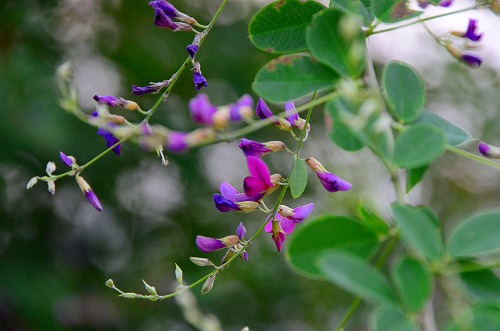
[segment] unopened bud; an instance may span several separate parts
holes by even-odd
[[[237,202],[237,204],[240,210],[244,212],[249,212],[254,211],[259,208],[259,203],[254,201],[245,201],[241,202]]]
[[[235,235],[231,235],[219,239],[219,241],[225,245],[227,247],[232,247],[238,244],[239,242],[239,237]]]
[[[129,299],[133,299],[138,298],[141,296],[135,293],[123,293],[118,296],[120,297]]]
[[[195,265],[203,267],[204,266],[214,266],[214,264],[209,259],[205,258],[194,257],[190,257],[191,263],[192,261]]]
[[[326,168],[322,167],[324,166],[314,158],[312,157],[310,157],[306,159],[306,162],[313,172],[318,173],[325,173],[327,172]]]
[[[105,287],[106,286],[110,288],[114,288],[114,283],[112,279],[108,279],[105,283]]]
[[[37,184],[38,178],[39,177],[35,177],[31,178],[27,184],[26,188],[29,189],[33,187],[33,186]]]
[[[295,212],[294,214],[293,209],[285,205],[279,205],[278,210],[277,209],[278,214],[279,214],[284,217],[290,217],[295,215]]]
[[[119,125],[126,123],[125,122],[125,118],[123,116],[117,115],[110,115],[106,118],[110,121],[109,122]]]
[[[500,159],[500,148],[486,143],[481,141],[478,146],[478,149],[481,154],[486,157],[496,159]]]
[[[175,265],[175,276],[177,281],[179,285],[182,285],[183,279],[183,272],[181,268],[176,264]]]
[[[155,287],[152,286],[148,284],[143,280],[142,280],[146,290],[147,290],[148,293],[154,296],[157,296],[157,293]]]
[[[47,163],[46,168],[46,172],[49,176],[53,174],[52,173],[56,170],[56,166],[54,162],[51,161]]]
[[[276,117],[277,121],[278,122],[274,124],[279,130],[286,131],[290,131],[292,126],[290,122],[284,118],[280,117]]]
[[[219,109],[212,115],[212,119],[214,127],[220,130],[225,129],[228,125],[230,121],[231,117],[230,111],[229,107],[225,106],[223,107],[219,107]]]
[[[213,287],[215,281],[216,275],[217,274],[211,274],[205,282],[201,290],[201,293],[204,294],[208,293]]]
[[[127,100],[124,108],[131,111],[135,111],[139,109],[139,105],[135,102],[133,101]]]
[[[51,180],[48,180],[47,182],[48,190],[53,196],[55,193],[56,188],[55,187],[55,182]]]

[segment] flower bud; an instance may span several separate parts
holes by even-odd
[[[54,162],[51,161],[47,163],[46,168],[46,172],[49,176],[53,174],[52,173],[56,170],[56,166]]]
[[[114,283],[112,279],[108,279],[105,283],[105,287],[106,286],[110,288],[114,288]]]
[[[223,130],[223,129],[227,128],[231,118],[230,109],[226,106],[222,106],[224,107],[219,107],[217,111],[212,115],[212,122],[215,128],[219,130]]]
[[[496,159],[500,159],[500,148],[492,145],[486,144],[485,142],[481,141],[478,146],[478,149],[481,154],[486,157]]]
[[[183,272],[181,268],[176,264],[175,265],[175,276],[177,281],[179,285],[182,285],[183,279]]]
[[[289,217],[294,216],[294,214],[293,209],[285,205],[279,205],[278,210],[277,209],[278,214],[279,214],[284,217]]]
[[[216,275],[217,274],[211,274],[205,282],[202,288],[201,293],[204,294],[208,293],[213,287],[215,281]]]
[[[55,186],[55,182],[51,180],[48,180],[47,182],[48,190],[53,196],[55,193],[56,188]]]
[[[140,298],[140,295],[139,295],[135,293],[123,293],[118,296],[120,297],[130,299]]]
[[[27,184],[26,188],[29,189],[33,187],[33,186],[37,184],[38,178],[39,177],[35,177],[31,178]]]
[[[81,176],[77,176],[76,179],[77,183],[79,186],[81,190],[85,195],[88,200],[95,209],[100,212],[102,211],[102,207],[97,197],[91,189],[91,188],[87,182]]]
[[[239,242],[239,237],[236,235],[230,235],[219,239],[219,241],[229,248],[234,246],[238,244]]]
[[[72,156],[67,156],[62,152],[60,152],[60,157],[63,162],[69,167],[74,167],[72,166],[76,164],[76,161],[74,157]]]
[[[191,262],[198,266],[214,266],[214,264],[209,259],[205,258],[194,257],[190,257]]]
[[[149,294],[156,296],[157,296],[157,293],[155,287],[152,286],[148,284],[143,280],[142,280],[146,290],[147,290]]]
[[[107,118],[108,121],[115,124],[120,125],[125,123],[125,118],[123,116],[117,115],[108,115]]]

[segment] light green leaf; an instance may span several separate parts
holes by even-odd
[[[396,61],[392,61],[387,64],[383,73],[383,84],[385,93],[391,110],[396,119],[407,123],[412,122],[419,118],[426,100],[426,95],[424,83],[414,68],[402,62]]]
[[[249,33],[251,42],[258,48],[271,53],[288,53],[301,51],[307,49],[306,38],[306,28],[310,24],[313,15],[325,7],[321,4],[315,1],[285,0],[287,1],[276,1],[267,5],[257,12],[249,23]]]
[[[313,56],[319,61],[333,69],[343,76],[353,78],[358,78],[363,72],[365,65],[365,45],[363,33],[358,21],[351,15],[349,15],[335,8],[331,8],[322,11],[315,15],[311,24],[306,33],[308,46]]]
[[[474,307],[471,314],[467,314],[463,316],[459,316],[464,320],[452,323],[445,331],[459,331],[464,330],[464,325],[467,325],[468,330],[481,331],[496,331],[500,330],[500,307],[493,305],[482,304]]]
[[[308,56],[304,55],[289,55],[279,57],[271,61],[262,68],[258,72],[253,83],[253,88],[255,92],[264,98],[272,102],[284,102],[296,99],[315,91],[330,87],[331,88],[337,84],[339,77],[337,73]]]
[[[439,157],[445,152],[447,145],[447,139],[443,130],[432,126],[428,124],[417,124],[410,127],[398,136],[395,142],[393,159],[399,167],[412,169],[427,165]]]
[[[447,136],[448,144],[455,146],[465,142],[473,138],[467,131],[466,131],[458,127],[439,116],[425,109],[416,123],[427,123],[444,130]]]
[[[346,125],[343,122],[340,118],[340,113],[344,111],[349,112],[353,112],[353,110],[348,108],[353,106],[343,98],[338,98],[327,103],[326,107],[327,125],[328,136],[332,142],[341,148],[347,151],[357,151],[364,147],[364,146],[358,139],[353,131]],[[329,128],[329,124],[331,124]]]
[[[404,257],[397,265],[393,272],[393,278],[399,290],[402,300],[407,308],[412,312],[417,312],[421,311],[431,295],[431,290],[432,286],[431,281],[431,274],[420,261],[408,257]]]
[[[387,224],[382,217],[377,214],[373,209],[373,207],[368,204],[365,200],[361,200],[357,210],[360,217],[364,224],[371,228],[380,237],[384,237],[389,233],[389,228]]]
[[[374,20],[374,16],[370,9],[360,0],[331,0],[329,6],[340,9],[347,13],[349,13],[361,17],[363,20],[363,26],[367,26]]]
[[[290,189],[293,198],[296,199],[302,195],[307,185],[307,171],[304,160],[300,159],[295,159],[292,167],[289,179]]]
[[[500,211],[492,211],[475,215],[460,224],[452,231],[448,245],[448,252],[451,256],[456,258],[461,257],[480,257],[493,254],[500,252]]]
[[[354,219],[342,216],[323,215],[298,226],[289,239],[288,254],[288,262],[294,270],[308,277],[318,278],[323,277],[317,266],[318,257],[326,251],[337,251],[341,250],[346,251],[365,257],[370,256],[378,246],[378,240],[376,234],[368,227]]]
[[[403,242],[413,251],[420,256],[431,262],[440,259],[443,254],[443,245],[439,229],[435,223],[435,216],[429,214],[429,209],[399,204],[392,204],[392,213],[396,223],[399,227]]]
[[[348,291],[357,296],[369,299],[379,304],[392,306],[396,303],[391,289],[384,275],[378,270],[371,266],[367,260],[353,254],[345,252],[326,252],[319,263],[320,270],[324,273],[327,280],[331,281]]]
[[[382,310],[377,313],[375,319],[376,327],[376,331],[417,331],[418,329],[400,310],[394,309],[389,308],[389,309]]]

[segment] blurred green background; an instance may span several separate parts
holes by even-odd
[[[115,292],[105,287],[104,282],[111,277],[122,290],[144,293],[141,278],[155,286],[160,293],[170,292],[175,285],[174,262],[183,268],[186,282],[195,281],[207,272],[189,262],[188,256],[203,256],[193,243],[197,234],[216,237],[232,234],[242,220],[250,234],[264,221],[255,215],[221,214],[215,209],[211,199],[221,181],[227,180],[239,189],[246,172],[244,159],[235,142],[194,150],[181,155],[169,155],[170,165],[164,168],[155,154],[149,154],[130,144],[124,146],[120,157],[109,154],[83,174],[103,204],[104,210],[100,215],[87,202],[72,177],[57,181],[55,197],[48,194],[42,182],[27,192],[24,187],[31,177],[44,174],[46,161],[54,160],[61,171],[66,171],[58,156],[60,150],[84,163],[104,150],[104,142],[94,129],[59,108],[55,69],[69,59],[76,65],[74,86],[80,91],[82,108],[90,112],[95,106],[92,95],[115,95],[135,100],[146,110],[153,104],[158,96],[134,97],[130,92],[132,83],[141,86],[168,78],[186,58],[185,48],[192,40],[193,35],[158,29],[152,24],[153,12],[146,1],[127,0],[0,1],[0,202],[0,330],[193,330],[175,299],[159,303],[117,298]],[[250,260],[246,263],[239,261],[217,277],[214,289],[202,297],[198,287],[195,292],[200,311],[217,317],[224,330],[239,330],[247,324],[251,330],[328,330],[339,323],[352,299],[348,294],[323,281],[305,279],[287,267],[285,253],[278,254],[269,235],[265,233],[248,251]],[[472,71],[451,61],[445,53],[433,46],[442,58],[439,72],[433,71],[437,63],[415,63],[427,82],[429,108],[493,143],[500,143],[498,110],[498,74],[486,62],[480,70]],[[255,72],[273,56],[255,50],[247,36],[247,23],[260,4],[247,1],[229,1],[228,7],[196,56],[210,85],[205,91],[216,105],[226,104],[249,92]],[[315,215],[328,211],[352,216],[360,197],[369,200],[385,215],[393,195],[388,178],[374,158],[365,151],[353,154],[341,151],[330,143],[322,126],[323,114],[318,110],[314,115],[310,142],[304,148],[304,157],[312,154],[356,187],[345,195],[328,195],[312,175],[305,195],[295,202],[286,201],[292,206],[315,201]],[[500,178],[497,172],[447,154],[432,168],[425,181],[411,196],[413,203],[429,203],[442,218],[446,228],[464,216],[478,209],[498,206]],[[187,104],[196,94],[190,74],[185,71],[168,100],[151,120],[178,131],[197,128],[189,119]],[[176,7],[207,24],[220,3],[214,1],[173,2]],[[274,155],[268,159],[272,170],[287,174],[292,159]],[[371,307],[366,304],[349,326],[349,330],[364,330]],[[261,140],[287,139],[285,134],[269,128],[247,138]],[[213,253],[207,256],[217,262],[224,253]]]

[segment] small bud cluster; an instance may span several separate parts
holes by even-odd
[[[465,32],[461,31],[452,31],[446,35],[445,35],[440,38],[440,42],[452,56],[469,67],[476,68],[480,66],[482,62],[481,58],[469,52],[469,51],[478,49],[478,43],[484,35],[477,32],[478,21],[474,19],[469,19],[467,30]]]

